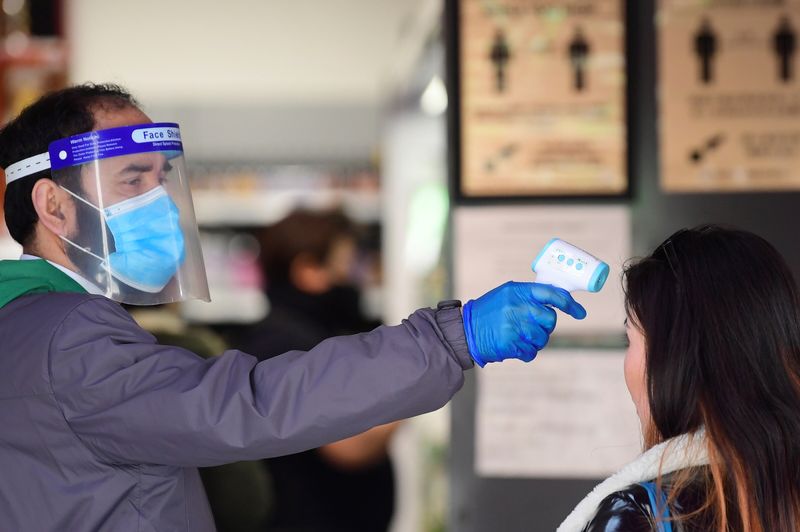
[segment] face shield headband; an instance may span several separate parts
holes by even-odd
[[[55,171],[105,158],[131,153],[139,153],[147,151],[160,151],[169,152],[173,155],[183,152],[180,130],[177,123],[151,123],[89,132],[57,140],[49,144],[48,151],[22,160],[10,165],[5,169],[6,185],[35,173],[46,170]]]
[[[7,184],[49,168],[54,181],[76,200],[77,216],[72,234],[58,235],[68,246],[68,252],[80,273],[104,290],[111,299],[130,304],[157,304],[194,298],[208,300],[208,291],[198,234],[184,162],[180,130],[175,123],[152,123],[88,132],[52,142],[47,152],[12,164],[6,170]]]

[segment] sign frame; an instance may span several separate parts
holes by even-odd
[[[636,37],[634,28],[630,23],[634,0],[616,0],[622,7],[624,31],[623,48],[625,81],[623,85],[623,116],[622,120],[625,130],[622,159],[623,158],[624,187],[620,192],[594,193],[577,192],[573,194],[554,193],[528,194],[466,194],[463,189],[462,158],[462,125],[461,48],[461,28],[460,5],[463,0],[445,0],[444,18],[446,58],[446,80],[449,102],[447,116],[449,184],[454,205],[474,205],[504,203],[516,204],[540,201],[581,202],[588,200],[595,202],[614,202],[633,199],[633,186],[630,169],[635,167],[635,137],[631,118],[634,114],[634,87],[635,82],[632,58]]]
[[[796,72],[780,80],[771,54],[777,52],[776,33],[784,22],[793,34],[791,47],[797,46],[800,2],[796,0],[760,5],[756,2],[737,4],[690,2],[654,0],[655,35],[656,91],[671,97],[657,100],[656,113],[658,164],[658,186],[661,193],[668,196],[689,195],[787,194],[800,192],[800,127],[795,126],[800,93]],[[783,65],[796,70],[797,61],[795,57]],[[771,102],[757,111],[762,102]]]

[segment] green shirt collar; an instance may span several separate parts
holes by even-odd
[[[25,295],[52,292],[64,292],[87,293],[86,289],[68,275],[41,258],[36,260],[0,260],[0,307],[4,307],[10,302]]]

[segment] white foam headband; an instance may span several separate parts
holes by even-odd
[[[51,169],[49,152],[44,152],[9,165],[5,170],[6,184],[10,184],[14,181],[25,177],[40,171]]]

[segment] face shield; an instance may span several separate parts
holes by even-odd
[[[75,221],[62,238],[69,258],[80,275],[95,285],[109,298],[122,303],[137,305],[150,305],[194,299],[209,300],[209,293],[178,125],[173,123],[153,123],[88,132],[52,142],[49,147],[51,173],[55,182],[72,196],[74,209],[66,219]]]

